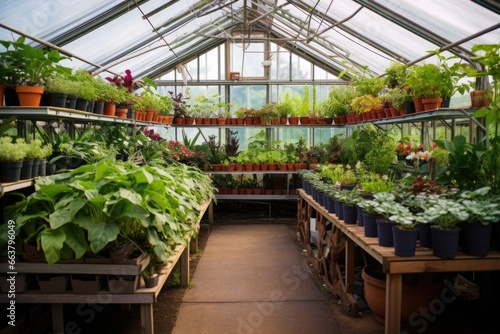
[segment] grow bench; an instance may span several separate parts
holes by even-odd
[[[63,315],[63,304],[140,304],[141,323],[142,333],[150,334],[154,333],[153,320],[153,306],[164,284],[177,263],[180,263],[180,281],[182,287],[187,287],[189,283],[189,260],[190,250],[193,239],[192,237],[186,246],[177,245],[168,260],[168,264],[160,272],[158,284],[152,288],[146,288],[144,283],[141,279],[141,272],[149,262],[149,256],[135,263],[125,264],[118,264],[58,263],[51,265],[44,263],[35,263],[19,262],[15,264],[15,272],[19,277],[19,274],[32,274],[43,275],[47,274],[82,275],[97,275],[108,276],[108,289],[101,289],[96,293],[76,293],[72,291],[57,293],[43,293],[39,290],[28,290],[24,292],[15,294],[15,300],[16,304],[22,303],[35,304],[45,303],[52,304],[52,319],[53,333],[62,334],[66,332]],[[196,225],[199,233],[200,222],[211,202],[203,203]],[[112,289],[109,277],[128,277],[134,277],[133,283],[122,280],[114,281]],[[0,268],[0,273],[12,274],[7,263],[1,263]],[[0,303],[10,303],[7,293],[1,293],[0,298]]]
[[[342,299],[345,311],[353,315],[358,315],[358,306],[353,294],[354,281],[355,245],[359,247],[369,254],[381,264],[386,274],[386,288],[385,333],[399,333],[401,324],[401,305],[403,274],[433,272],[490,271],[494,271],[500,269],[500,252],[491,250],[487,256],[483,257],[470,256],[459,252],[454,259],[444,259],[434,256],[431,249],[417,247],[415,257],[401,257],[394,255],[394,247],[383,247],[378,245],[378,238],[364,237],[364,227],[354,224],[345,224],[318,203],[302,189],[298,189],[298,229],[301,235],[302,242],[312,257],[318,270],[323,276],[327,286]],[[316,218],[316,228],[318,235],[317,250],[313,250],[310,245],[311,230],[310,225],[310,218]],[[345,251],[345,261],[340,261],[346,266],[342,269],[338,262],[343,250]],[[328,222],[332,222],[331,231],[327,233]]]

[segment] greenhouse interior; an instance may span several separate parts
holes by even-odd
[[[136,0],[80,1],[0,0],[0,303],[4,312],[0,333],[118,333],[122,334],[263,333],[499,333],[500,257],[500,2],[495,0]]]

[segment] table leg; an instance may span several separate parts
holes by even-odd
[[[352,294],[354,285],[354,277],[355,255],[355,243],[351,238],[346,238],[345,260],[346,262],[345,272],[345,276],[346,292]]]
[[[52,325],[54,334],[64,334],[64,326],[63,309],[63,305],[59,303],[55,303],[53,304],[52,305]]]
[[[183,251],[180,258],[180,272],[181,270],[180,276],[181,286],[184,287],[188,287],[189,283],[189,274],[190,268],[189,259],[190,251],[189,242],[186,247]]]
[[[385,333],[389,334],[396,333],[400,332],[401,309],[402,289],[402,274],[394,274],[386,273],[386,291],[385,324]]]
[[[151,304],[140,304],[141,322],[142,331],[140,332],[143,334],[153,334],[154,332],[153,311],[153,305]]]
[[[208,207],[208,219],[210,223],[213,223],[213,201],[211,201]]]

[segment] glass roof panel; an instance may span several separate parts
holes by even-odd
[[[411,0],[377,0],[375,1],[406,17],[418,24],[441,35],[452,42],[457,41],[494,25],[500,21],[500,15],[495,14],[489,10],[482,7],[472,1],[460,0],[442,0],[438,1],[428,0],[415,1]],[[462,46],[469,50],[475,43],[500,43],[500,31],[496,29],[496,32],[476,38],[472,41],[464,43]]]
[[[373,72],[380,73],[392,60],[414,60],[439,47],[409,30],[420,27],[447,40],[456,41],[500,22],[500,16],[472,1],[460,0],[423,0],[416,2],[412,0],[334,0],[328,1],[306,0],[295,1],[279,0],[191,0],[173,1],[157,0],[141,1],[140,11],[132,1],[118,0],[86,0],[46,1],[32,0],[18,1],[0,0],[0,22],[11,26],[46,41],[56,40],[67,33],[76,32],[81,35],[78,39],[60,47],[94,63],[109,66],[111,71],[120,72],[129,67],[136,73],[159,73],[175,66],[177,61],[204,51],[204,47],[213,47],[226,39],[231,40],[231,30],[235,27],[246,32],[266,28],[287,40],[271,40],[277,43],[286,42],[285,46],[298,48],[323,64],[342,70],[346,66],[345,61],[350,60],[360,65],[368,65]],[[463,44],[466,49],[477,43],[499,43],[500,31],[498,29]],[[385,12],[383,7],[396,13],[408,29],[382,16]],[[87,20],[109,19],[109,21],[93,30],[90,25],[86,26]],[[0,39],[10,39],[17,36],[6,29],[0,27]],[[367,8],[362,9],[349,19],[361,6],[361,2],[368,6],[382,6],[377,13]],[[73,67],[93,68],[76,59],[67,64]],[[132,53],[139,52],[155,49],[133,58]],[[331,26],[341,20],[347,20],[338,27]],[[162,41],[153,27],[157,28],[165,40]],[[109,12],[115,8],[120,8],[120,13]],[[36,12],[26,6],[35,4]],[[437,9],[437,14],[430,13],[430,9]]]
[[[83,24],[90,19],[95,17],[112,8],[124,0],[94,1],[90,0],[84,1],[73,0],[65,1],[50,1],[28,0],[18,1],[0,0],[0,9],[1,7],[0,21],[21,31],[44,40],[50,40],[57,36]],[[11,40],[11,32],[0,28],[0,40]],[[23,16],[18,14],[23,12]]]

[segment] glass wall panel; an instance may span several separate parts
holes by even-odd
[[[262,62],[264,59],[264,43],[254,42],[249,44],[231,43],[231,60],[230,65],[231,71],[240,72],[241,77],[264,77],[264,67],[262,66]]]

